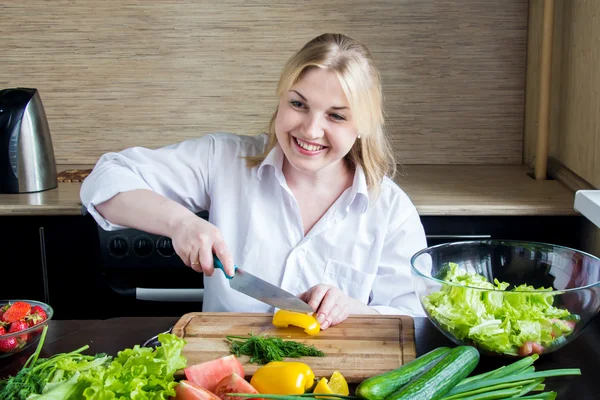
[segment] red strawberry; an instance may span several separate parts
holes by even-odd
[[[12,337],[12,338],[0,340],[0,352],[10,352],[17,348],[19,344],[16,338]]]
[[[9,352],[15,349],[18,345],[18,341],[13,337],[14,338],[4,339],[0,339],[0,353],[5,352]],[[6,334],[4,327],[0,326],[0,336]]]
[[[8,333],[13,333],[17,332],[22,331],[29,328],[29,327],[28,323],[24,320],[20,320],[20,321],[13,322],[10,326]],[[20,342],[27,342],[28,338],[27,334],[23,335],[17,337]]]
[[[2,322],[2,318],[4,313],[10,306],[10,304],[5,304],[4,306],[0,307],[0,322]]]
[[[21,320],[11,323],[8,333],[13,333],[21,331],[29,328],[27,322],[24,320]]]
[[[29,325],[29,327],[36,325],[42,322],[48,318],[46,313],[42,307],[38,306],[34,306],[31,311],[30,315],[26,317],[26,319]]]
[[[34,306],[32,309],[32,313],[37,313],[42,319],[42,321],[48,319],[47,314],[44,309],[40,306]]]
[[[26,316],[30,314],[31,310],[31,304],[24,302],[15,302],[5,311],[2,317],[2,321],[11,323],[25,318]]]

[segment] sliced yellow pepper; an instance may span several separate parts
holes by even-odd
[[[251,379],[250,384],[261,394],[297,395],[304,393],[314,385],[315,376],[311,368],[306,364],[299,362],[273,361],[257,369]]]
[[[320,325],[314,316],[303,313],[294,312],[286,310],[278,310],[273,317],[272,324],[278,328],[286,328],[290,325],[297,326],[303,328],[306,333],[310,335],[316,335],[320,330]]]
[[[349,395],[349,388],[347,382],[343,376],[340,371],[334,371],[329,380],[324,377],[320,380],[316,386],[313,391],[314,394],[337,394],[346,396]],[[327,398],[327,396],[315,396],[318,398]]]

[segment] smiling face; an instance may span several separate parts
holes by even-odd
[[[349,104],[336,73],[319,68],[311,68],[305,72],[301,79],[286,93],[281,97],[275,122],[275,130],[278,141],[292,170],[309,174],[342,173],[348,168],[343,159],[355,143],[358,133],[353,120]]]

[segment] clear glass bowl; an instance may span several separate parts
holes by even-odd
[[[43,329],[53,317],[53,311],[52,307],[45,303],[33,300],[21,299],[17,299],[13,300],[0,300],[0,308],[9,303],[14,303],[18,301],[28,302],[32,307],[39,306],[47,313],[47,319],[25,330],[0,336],[0,358],[4,358],[20,352],[28,348],[38,342]],[[6,327],[6,331],[8,331],[8,327]],[[3,341],[4,346],[1,345]]]
[[[456,344],[476,346],[483,354],[519,357],[534,353],[545,354],[558,350],[574,340],[597,314],[600,308],[600,258],[569,248],[544,243],[500,240],[458,242],[432,246],[417,252],[411,259],[412,272],[416,293],[430,321],[444,334]],[[508,284],[506,288],[497,286],[486,288],[471,275],[468,279],[465,274],[479,274],[483,282],[494,283],[494,279]],[[543,287],[548,291],[528,291],[520,285],[528,285],[537,289]]]

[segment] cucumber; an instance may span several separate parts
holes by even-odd
[[[358,385],[355,391],[356,396],[368,400],[382,400],[397,390],[415,377],[423,373],[442,358],[450,353],[450,348],[446,347],[439,347],[396,369],[368,378]]]
[[[480,357],[478,350],[470,346],[459,346],[454,348],[444,357],[431,368],[386,398],[386,400],[435,400],[440,399],[446,394],[455,386],[472,372],[478,364]]]

